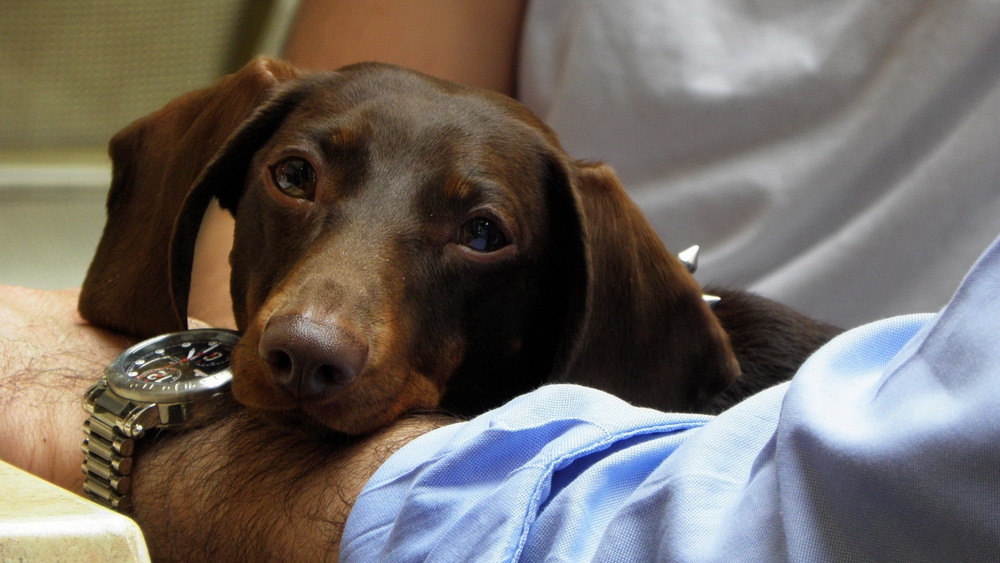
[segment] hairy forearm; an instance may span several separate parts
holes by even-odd
[[[411,416],[367,437],[349,442],[326,439],[261,421],[231,401],[222,406],[214,424],[185,432],[169,431],[142,441],[133,475],[134,518],[140,523],[155,560],[318,560],[335,558],[343,524],[359,491],[378,466],[398,448],[427,431],[451,423],[454,419],[436,415]],[[76,314],[77,291],[55,292],[0,286],[0,458],[77,493],[82,493],[81,423],[87,418],[81,404],[83,394],[131,340],[87,325]]]
[[[205,428],[184,433],[168,433],[140,454],[134,479],[134,516],[142,527],[153,557],[162,560],[335,560],[343,527],[353,503],[365,482],[391,454],[417,436],[454,420],[440,416],[412,416],[368,437],[349,442],[313,437],[263,422],[243,410],[237,409],[219,422]]]
[[[130,343],[129,339],[87,325],[76,314],[77,291],[44,291],[0,285],[0,459],[78,493],[82,482],[80,445],[82,438],[80,427],[86,416],[80,404],[84,391],[98,379],[108,363]]]

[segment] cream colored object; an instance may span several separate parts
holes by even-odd
[[[137,524],[129,518],[104,508],[0,461],[0,557],[0,561],[93,561],[146,562],[150,561],[143,537]]]

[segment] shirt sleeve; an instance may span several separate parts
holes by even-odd
[[[690,414],[670,414],[632,406],[604,392],[573,385],[548,385],[471,421],[441,428],[413,441],[392,456],[373,476],[358,499],[347,522],[340,550],[343,561],[506,561],[519,559],[543,535],[550,541],[588,543],[591,554],[596,543],[584,537],[581,526],[599,529],[614,513],[605,509],[618,505],[651,470],[681,442],[683,434],[704,424],[710,417]],[[533,530],[555,499],[572,497],[563,505],[590,517],[548,528],[541,536]],[[619,463],[623,454],[629,469]]]

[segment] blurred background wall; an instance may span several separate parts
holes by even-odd
[[[299,1],[293,0],[4,0],[0,9],[0,283],[45,288],[71,287],[80,285],[104,223],[104,201],[110,179],[110,163],[106,155],[106,143],[116,131],[180,94],[208,84],[239,67],[256,54],[279,55]]]

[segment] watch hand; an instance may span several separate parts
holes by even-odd
[[[186,357],[175,362],[166,367],[173,367],[186,362],[190,362],[204,356],[216,348],[219,347],[220,343],[215,343],[211,346],[199,352],[197,348],[190,348],[187,353]]]
[[[190,352],[196,351],[192,349],[189,353],[188,357],[184,361],[191,361],[205,356],[215,349],[219,347],[221,343],[217,342],[209,347],[201,351],[197,354],[192,357]]]

